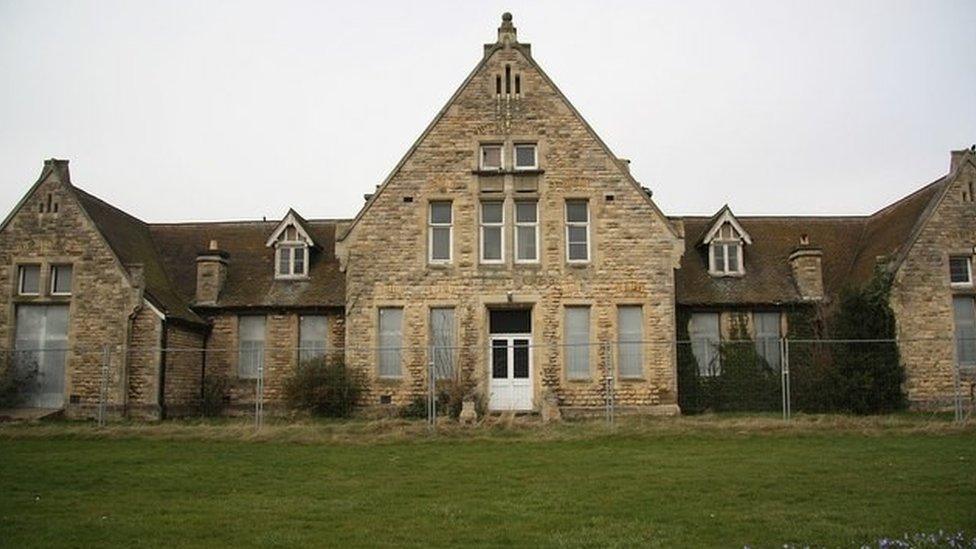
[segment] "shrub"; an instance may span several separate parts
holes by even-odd
[[[331,363],[323,358],[317,358],[300,363],[291,376],[286,379],[284,387],[285,400],[291,408],[308,412],[315,416],[332,417],[349,417],[362,391],[360,379],[343,364],[336,362]]]
[[[895,317],[889,305],[891,275],[879,269],[870,282],[861,288],[850,289],[842,293],[838,307],[831,319],[831,336],[839,340],[891,340],[873,343],[848,343],[835,345],[833,356],[839,383],[838,394],[844,410],[859,414],[888,413],[905,408],[908,403],[902,388],[905,377],[896,342]]]
[[[23,404],[26,400],[26,390],[36,380],[38,373],[37,361],[31,358],[17,359],[9,355],[0,365],[0,408],[15,408]]]
[[[228,382],[226,377],[222,375],[212,374],[206,374],[203,380],[200,404],[200,415],[207,417],[217,417],[223,414],[226,404]]]

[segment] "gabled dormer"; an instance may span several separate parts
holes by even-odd
[[[708,267],[709,274],[716,277],[741,276],[745,274],[744,263],[744,246],[752,244],[752,239],[735,217],[728,205],[725,205],[713,218],[700,239],[698,245],[708,247]]]
[[[288,213],[276,227],[267,240],[266,246],[274,249],[275,259],[275,280],[299,280],[308,278],[310,255],[311,250],[318,247],[311,235],[305,220],[291,208]]]

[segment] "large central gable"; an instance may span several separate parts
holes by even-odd
[[[439,126],[450,123],[452,116],[465,109],[478,109],[484,112],[484,125],[478,129],[494,135],[520,136],[521,124],[532,117],[532,113],[526,113],[520,121],[518,116],[499,114],[500,110],[511,107],[496,104],[476,103],[465,100],[485,90],[513,86],[520,86],[532,94],[532,86],[537,85],[536,93],[543,93],[553,98],[585,135],[592,140],[605,156],[605,160],[638,192],[648,207],[650,214],[664,226],[677,243],[681,238],[672,224],[651,199],[649,195],[631,175],[626,162],[615,156],[606,144],[532,57],[530,44],[518,42],[510,13],[506,13],[498,30],[498,40],[494,43],[485,45],[483,57],[374,193],[370,195],[364,205],[350,224],[338,235],[337,240],[341,242],[354,232],[359,223],[370,211],[396,177],[411,161],[417,152],[438,130]],[[509,64],[522,73],[509,78],[508,69]],[[573,131],[573,128],[558,128],[551,131]]]

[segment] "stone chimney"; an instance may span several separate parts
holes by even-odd
[[[197,272],[195,303],[199,305],[215,305],[223,288],[226,278],[229,254],[219,249],[217,241],[211,239],[208,250],[199,252],[196,259]]]
[[[50,168],[56,175],[59,182],[71,185],[71,181],[69,169],[69,161],[67,160],[52,158],[44,161],[45,169]]]
[[[950,151],[950,168],[949,173],[951,174],[955,172],[968,155],[976,155],[976,145],[972,145],[969,149]]]
[[[795,285],[802,299],[811,301],[822,300],[824,296],[822,269],[822,249],[810,245],[808,234],[803,234],[800,238],[799,246],[791,253],[788,259],[790,264]]]

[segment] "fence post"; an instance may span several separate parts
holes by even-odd
[[[604,342],[606,368],[605,383],[606,395],[605,408],[605,414],[608,425],[613,425],[614,421],[614,407],[615,403],[614,386],[614,369],[612,357],[612,342]]]
[[[959,423],[963,422],[964,418],[961,377],[961,366],[957,360],[954,366],[954,416],[955,422]]]
[[[435,360],[434,356],[436,352],[436,347],[432,345],[429,347],[428,366],[428,387],[427,410],[427,419],[428,429],[432,432],[436,430],[436,388],[435,365]]]
[[[781,364],[782,408],[784,421],[789,421],[791,418],[791,401],[790,378],[789,353],[789,339],[785,337],[780,339]]]
[[[97,411],[97,426],[104,427],[106,423],[106,411],[108,387],[108,378],[110,366],[111,354],[111,346],[105,343],[103,346],[101,370],[101,376],[99,392],[99,399]]]
[[[263,358],[258,365],[258,373],[255,391],[255,429],[260,430],[263,424],[263,404],[264,382],[264,371]]]

